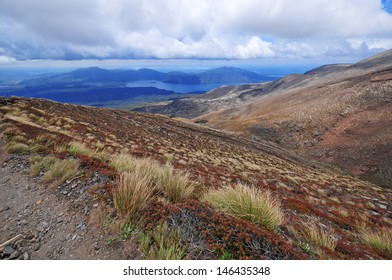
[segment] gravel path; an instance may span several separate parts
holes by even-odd
[[[67,196],[55,189],[50,189],[37,178],[32,178],[28,173],[28,160],[21,156],[7,155],[4,150],[4,142],[0,142],[0,245],[11,238],[18,237],[12,243],[0,249],[0,259],[123,259],[132,254],[132,252],[127,252],[125,244],[118,242],[108,244],[109,234],[103,229],[102,220],[102,210],[100,204],[89,201],[87,196],[85,205],[82,205],[79,199],[77,205],[71,196]]]

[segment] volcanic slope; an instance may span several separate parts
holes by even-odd
[[[0,98],[3,137],[8,141],[7,148],[9,152],[14,152],[32,168],[31,172],[47,189],[47,196],[63,196],[81,204],[89,197],[103,205],[101,218],[102,230],[110,228],[119,235],[110,238],[107,246],[128,246],[140,252],[137,256],[145,258],[175,258],[198,259],[234,258],[249,259],[391,259],[392,191],[309,163],[268,142],[260,141],[256,142],[232,133],[222,132],[195,124],[178,121],[163,116],[63,104],[40,99]],[[151,200],[137,214],[138,222],[126,220],[119,203],[113,203],[113,195],[117,193],[125,179],[123,174],[114,167],[112,159],[119,155],[132,155],[137,163],[144,159],[178,171],[187,172],[194,183],[186,198],[174,199],[155,189]],[[231,213],[216,206],[208,200],[211,190],[240,189],[239,182],[261,192],[269,191],[280,214],[276,228],[256,223],[249,217]],[[49,155],[54,163],[78,162],[78,177],[47,183],[47,172],[34,172],[33,163]],[[159,236],[169,238],[173,248],[161,248],[168,243],[159,242]],[[89,181],[98,176],[100,184],[89,187]],[[380,241],[376,244],[370,240],[378,235]],[[98,229],[89,234],[101,234]],[[157,253],[168,252],[162,256]],[[179,254],[170,255],[174,251]],[[130,257],[124,253],[124,258]]]
[[[328,164],[336,165],[352,175],[386,187],[392,187],[392,49],[352,65],[335,65],[323,66],[302,75],[290,75],[273,82],[246,86],[240,88],[226,87],[215,90],[197,98],[180,100],[165,106],[145,108],[144,111],[161,113],[173,116],[191,118],[195,121],[215,128],[234,132],[258,139],[271,141],[300,154]]]

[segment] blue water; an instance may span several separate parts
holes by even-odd
[[[219,84],[221,83],[215,84],[173,84],[165,83],[157,81],[153,81],[147,80],[149,81],[140,81],[132,82],[127,84],[128,87],[154,87],[159,89],[170,90],[179,93],[203,92],[205,92],[224,85],[228,85],[227,83],[225,84]],[[244,84],[242,83],[235,83],[233,84],[229,84],[231,85]]]

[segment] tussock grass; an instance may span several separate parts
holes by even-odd
[[[40,174],[41,172],[49,170],[54,163],[56,162],[56,158],[51,156],[45,157],[36,156],[31,158],[30,159],[31,166],[30,169],[30,173],[32,176],[36,176]]]
[[[122,153],[117,155],[113,156],[109,164],[118,172],[138,173],[150,178],[152,182],[168,201],[175,203],[184,201],[190,197],[194,191],[194,182],[192,182],[188,173],[174,170],[171,165],[161,165],[157,162],[147,158],[139,159],[127,154]]]
[[[116,207],[121,218],[128,222],[137,222],[139,217],[139,213],[143,212],[143,211],[151,200],[154,190],[154,186],[151,177],[143,173],[139,172],[124,172],[120,174],[118,181],[118,186],[115,190],[113,196],[114,203]]]
[[[43,182],[48,183],[53,182],[58,185],[62,184],[62,183],[75,177],[79,174],[79,161],[77,160],[62,160],[56,159],[49,169],[44,175],[42,178]]]
[[[109,154],[105,151],[99,151],[96,149],[94,150],[89,148],[84,144],[80,142],[74,141],[72,141],[66,145],[58,146],[55,150],[60,153],[63,152],[67,152],[73,155],[79,154],[80,155],[84,155],[89,157],[98,159],[104,162],[109,162],[110,158],[111,158]]]
[[[391,255],[392,253],[392,230],[387,228],[382,228],[375,231],[373,231],[365,230],[361,232],[360,237],[363,243],[380,250],[387,250]]]
[[[23,143],[20,143],[10,142],[6,145],[6,149],[8,153],[23,154],[27,154],[31,152],[31,150],[29,146]]]
[[[306,227],[303,231],[303,233],[304,237],[308,239],[311,243],[318,245],[323,246],[332,250],[334,250],[336,246],[337,242],[337,241],[334,237],[334,232],[330,229],[326,229],[318,226],[314,224],[310,225],[306,225]]]
[[[10,140],[10,142],[21,143],[22,143],[26,144],[28,141],[24,136],[20,135],[17,135],[13,136]]]
[[[13,139],[12,138],[18,135],[18,131],[12,127],[10,127],[6,128],[3,132],[3,139],[8,142],[9,142]]]
[[[181,240],[178,234],[175,230],[168,227],[167,223],[163,223],[155,228],[151,233],[146,233],[142,234],[140,239],[141,243],[141,250],[145,256],[146,259],[159,260],[180,260],[184,258],[186,254],[186,246],[181,245]]]
[[[118,172],[122,172],[131,171],[135,169],[137,159],[132,156],[128,154],[123,153],[119,153],[121,154],[114,155],[111,159],[109,164],[112,168]]]
[[[88,148],[82,143],[73,141],[68,144],[67,144],[66,148],[68,152],[72,155],[79,154],[88,156],[92,157],[94,155],[94,151]]]
[[[284,222],[284,215],[279,202],[272,195],[269,191],[261,191],[253,187],[249,187],[239,183],[235,188],[225,188],[208,192],[203,199],[211,204],[216,209],[221,210],[239,218],[248,220],[257,225],[266,227],[268,229],[274,231]]]
[[[164,197],[169,201],[173,203],[177,203],[182,202],[191,197],[194,191],[195,187],[195,183],[190,179],[190,175],[187,173],[173,170],[173,166],[167,165],[159,168],[156,178],[156,185],[158,189],[162,192]]]

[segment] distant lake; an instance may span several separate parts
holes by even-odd
[[[205,92],[224,85],[235,85],[242,84],[244,83],[239,83],[227,84],[229,83],[221,84],[222,83],[216,84],[172,84],[160,82],[158,81],[148,80],[146,81],[140,81],[132,82],[127,84],[127,87],[154,87],[160,89],[168,90],[173,91],[179,93],[202,92]]]

